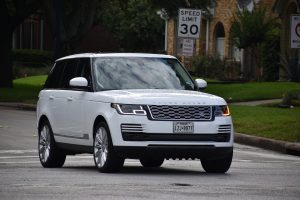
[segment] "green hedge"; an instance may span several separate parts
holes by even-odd
[[[13,61],[15,61],[23,64],[24,65],[30,66],[34,67],[34,66],[38,67],[41,66],[45,66],[53,62],[54,60],[53,52],[49,51],[45,51],[29,49],[13,49],[12,54]]]

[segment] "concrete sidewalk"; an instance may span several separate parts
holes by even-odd
[[[279,103],[277,104],[281,103],[282,99],[271,99],[269,100],[262,100],[252,101],[242,102],[238,102],[228,103],[231,105],[240,105],[255,106],[266,104],[272,104]]]
[[[287,154],[293,155],[300,156],[300,142],[295,143],[289,142],[281,141],[265,138],[254,136],[239,133],[235,133],[235,136],[234,141],[237,143],[249,145],[271,150]],[[3,107],[10,107],[16,109],[34,111],[36,111],[36,105],[32,104],[16,103],[8,103],[0,102],[0,106]],[[280,102],[281,99],[276,99],[274,100],[266,100],[250,102],[245,102],[233,103],[230,105],[247,105],[251,106],[264,104]]]

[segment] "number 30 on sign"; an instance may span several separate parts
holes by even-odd
[[[178,22],[178,37],[193,38],[199,38],[200,33],[201,15],[201,10],[189,9],[179,9]]]

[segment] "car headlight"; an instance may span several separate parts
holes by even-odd
[[[229,116],[230,114],[229,107],[226,105],[222,105],[224,106],[215,106],[215,115],[216,117],[223,116]]]
[[[119,114],[126,115],[146,115],[146,112],[141,105],[127,104],[117,104],[113,103],[112,105],[111,103],[111,107],[116,109]]]

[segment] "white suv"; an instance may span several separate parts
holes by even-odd
[[[206,87],[206,82],[200,79],[193,80],[186,70],[175,57],[167,55],[145,54],[119,54],[81,54],[69,56],[57,60],[50,73],[43,89],[40,93],[37,108],[37,123],[39,135],[38,150],[41,163],[44,167],[62,167],[67,155],[73,155],[79,153],[93,153],[96,167],[102,172],[114,172],[122,169],[125,158],[139,159],[143,167],[158,167],[162,165],[165,159],[200,159],[205,172],[226,173],[231,164],[233,152],[233,131],[232,120],[225,99],[198,91]]]

